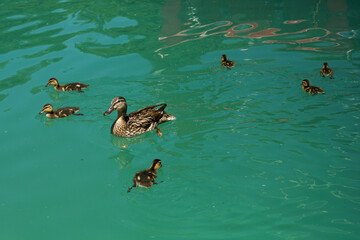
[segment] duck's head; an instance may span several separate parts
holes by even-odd
[[[223,60],[221,61],[226,61],[227,59],[227,57],[224,53],[221,58]]]
[[[154,170],[156,170],[162,167],[161,160],[159,159],[154,159],[150,168]]]
[[[59,84],[58,80],[55,78],[50,78],[48,81],[47,85],[45,86],[47,87],[51,85],[53,85],[58,86]]]
[[[53,112],[53,106],[50,104],[45,104],[43,107],[41,112],[38,113],[41,114],[45,112],[49,113]]]
[[[305,86],[306,87],[310,85],[309,80],[305,79],[303,80],[301,85]]]
[[[127,109],[127,104],[125,98],[120,96],[112,99],[109,109],[103,114],[104,116],[108,115],[115,110],[118,110],[119,112],[126,113]]]
[[[324,68],[327,68],[328,67],[328,63],[326,62],[324,62],[323,65]]]

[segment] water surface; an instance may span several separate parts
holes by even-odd
[[[0,2],[0,114],[1,118],[0,135],[0,239],[306,239],[357,239],[359,234],[360,177],[359,157],[360,4],[353,0],[304,1],[300,4],[290,1],[60,1],[7,1]],[[129,112],[149,105],[167,102],[167,112],[175,115],[177,120],[160,126],[163,134],[161,138],[153,131],[132,139],[122,139],[110,135],[110,127],[117,115],[102,116],[116,95],[127,98]],[[135,172],[149,167],[154,157],[162,160],[163,168],[159,170],[158,179],[164,182],[149,189],[136,188],[127,194]],[[56,107],[79,106],[84,116],[72,116],[62,119],[47,119],[37,114],[47,102]],[[61,83],[80,81],[91,85],[84,93],[58,92],[45,86],[50,77],[57,77]],[[326,90],[326,95],[310,96],[298,86],[304,78]],[[318,72],[325,61],[335,70],[335,79],[322,78]],[[228,71],[220,66],[220,58],[223,53],[236,62],[236,67]]]

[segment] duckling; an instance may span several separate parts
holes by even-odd
[[[309,80],[305,79],[304,79],[300,85],[303,85],[303,87],[302,87],[304,91],[308,92],[313,95],[315,95],[319,93],[324,94],[325,94],[325,92],[322,88],[315,86],[310,86]]]
[[[59,91],[75,91],[75,90],[79,92],[83,92],[82,89],[89,87],[89,85],[78,82],[74,83],[70,83],[62,85],[61,86],[56,78],[50,78],[46,86],[44,87],[48,87],[50,85],[54,85],[54,89],[58,90]]]
[[[70,115],[75,115],[79,116],[84,114],[76,114],[79,110],[81,108],[77,107],[68,107],[60,108],[54,111],[53,108],[54,107],[50,104],[45,104],[42,109],[42,110],[39,114],[46,112],[46,117],[51,118],[61,118],[66,117]]]
[[[231,68],[235,66],[235,65],[234,61],[228,60],[226,55],[224,53],[221,58],[221,60],[222,58],[221,65],[225,67],[229,70],[231,70]]]
[[[133,112],[127,115],[127,103],[124,97],[114,97],[108,110],[102,115],[107,116],[115,110],[119,111],[118,112],[118,117],[114,122],[111,127],[111,133],[116,136],[123,137],[133,137],[152,130],[156,127],[158,136],[162,136],[162,134],[157,126],[165,122],[176,119],[176,117],[172,115],[167,114],[164,110],[168,104],[165,103],[154,105],[149,106]],[[155,108],[161,106],[161,107],[157,109]]]
[[[320,75],[324,76],[322,77],[329,76],[330,74],[330,79],[334,79],[333,75],[334,73],[332,69],[328,67],[328,63],[326,62],[324,62],[323,65],[322,69],[320,71]]]
[[[152,163],[150,168],[140,171],[136,173],[133,179],[133,186],[129,188],[127,192],[130,192],[132,188],[137,186],[142,187],[148,188],[155,184],[162,183],[160,182],[154,182],[156,178],[157,170],[158,169],[162,167],[161,160],[159,159],[154,159]]]

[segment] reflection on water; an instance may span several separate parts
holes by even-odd
[[[64,237],[57,234],[58,225],[74,239],[98,239],[114,239],[120,235],[127,239],[195,239],[239,239],[245,235],[250,239],[356,239],[359,197],[358,143],[359,95],[359,4],[354,0],[306,0],[302,1],[254,0],[77,1],[73,0],[50,2],[35,0],[12,1],[1,1],[0,53],[0,113],[2,121],[0,127],[1,154],[0,171],[0,208],[1,236],[5,239]],[[116,116],[102,116],[114,96],[123,96],[128,99],[130,112],[151,104],[166,102],[170,113],[176,114],[177,120],[163,125],[161,138],[152,131],[134,138],[120,138],[111,135],[110,128]],[[146,167],[153,158],[162,159],[165,163],[158,176],[165,183],[154,188],[126,193],[135,172]],[[54,107],[79,106],[83,115],[51,120],[38,113],[45,103],[52,103]],[[52,87],[45,88],[48,79],[53,76],[65,83],[80,81],[91,85],[84,93],[55,91]],[[312,97],[298,86],[306,76],[325,89],[328,95]],[[320,78],[319,71],[325,58],[336,71],[336,79]],[[221,54],[226,54],[238,64],[229,72],[219,64]],[[160,222],[167,233],[159,231],[148,222]],[[338,229],[335,235],[328,229]]]
[[[130,152],[132,151],[125,148],[122,148],[119,152],[109,158],[115,161],[119,164],[119,167],[120,169],[128,167],[131,163],[134,158],[134,155]]]
[[[287,1],[269,1],[255,13],[249,10],[249,6],[261,4],[250,1],[231,1],[224,3],[217,1],[206,2],[202,1],[165,1],[163,7],[157,3],[143,4],[134,15],[134,5],[113,2],[109,3],[98,2],[84,6],[82,2],[60,2],[55,6],[50,3],[39,4],[36,12],[31,8],[34,4],[28,4],[6,3],[11,6],[0,16],[3,24],[0,34],[7,37],[0,38],[0,51],[3,55],[0,66],[5,74],[0,78],[0,91],[24,84],[29,81],[36,71],[55,62],[69,61],[61,51],[66,49],[70,52],[78,51],[106,58],[136,53],[148,60],[157,67],[161,64],[155,56],[167,57],[169,48],[182,44],[192,42],[198,44],[198,49],[202,48],[203,41],[194,41],[211,37],[215,39],[216,44],[207,45],[208,51],[216,51],[219,47],[232,49],[234,43],[247,49],[249,45],[260,44],[286,44],[287,49],[294,50],[317,51],[331,53],[346,53],[351,54],[352,49],[356,49],[359,29],[354,28],[355,19],[350,9],[354,3],[343,0],[339,1],[306,1],[296,8]],[[14,53],[22,48],[24,58],[13,58]],[[240,40],[235,42],[230,42],[215,36],[221,36]],[[6,71],[20,65],[28,67],[17,71]],[[183,64],[193,59],[185,55],[183,60],[177,64]],[[158,41],[151,41],[154,35],[158,35]],[[98,10],[106,8],[106,15]],[[50,10],[52,18],[47,18]],[[24,13],[18,14],[19,9]],[[207,11],[203,10],[206,4]],[[150,16],[153,21],[148,21]]]
[[[292,36],[293,40],[265,40],[261,42],[265,43],[276,43],[299,44],[320,42],[323,43],[330,43],[331,47],[335,47],[341,45],[335,42],[330,41],[328,42],[323,39],[332,32],[322,28],[309,28],[301,30],[296,32],[286,33],[276,33],[281,31],[281,29],[275,28],[270,28],[263,30],[252,32],[246,35],[241,33],[247,32],[261,28],[255,23],[247,23],[235,25],[229,21],[222,21],[197,27],[196,30],[201,30],[193,34],[194,29],[189,29],[183,30],[171,36],[158,38],[160,40],[165,40],[169,38],[182,37],[191,37],[190,39],[186,39],[169,46],[163,47],[155,51],[156,52],[166,48],[170,47],[186,42],[190,41],[197,40],[219,34],[224,34],[225,37],[232,37],[258,39],[276,37],[279,39],[279,36]],[[324,47],[296,47],[292,49],[304,50],[319,51],[328,49],[328,45]],[[293,20],[289,21],[285,21],[284,24],[295,24],[303,22],[305,20]],[[315,34],[320,35],[316,37],[302,38],[305,35],[301,33],[306,33],[309,32],[308,34],[312,36]],[[228,29],[219,31],[214,31],[224,27],[229,27]],[[321,31],[315,31],[317,30],[323,30]]]
[[[275,3],[269,1],[269,5],[259,11],[259,20],[243,17],[247,15],[246,10],[241,3],[228,5],[224,4],[216,10],[212,9],[218,3],[210,3],[208,7],[210,12],[218,11],[218,15],[224,16],[224,12],[238,12],[231,18],[238,18],[237,21],[224,20],[201,24],[203,18],[204,12],[197,11],[196,5],[201,5],[201,1],[194,1],[191,6],[182,5],[177,1],[165,4],[164,8],[168,14],[164,14],[164,26],[162,30],[163,36],[159,37],[160,42],[161,40],[166,45],[158,49],[155,52],[187,42],[201,39],[216,35],[220,35],[231,38],[241,38],[252,44],[255,39],[262,39],[262,43],[279,44],[289,44],[297,46],[289,46],[288,49],[296,50],[317,51],[339,53],[353,49],[353,43],[344,39],[343,35],[339,35],[337,30],[346,28],[353,32],[358,30],[349,29],[349,22],[346,16],[348,9],[347,0],[322,2],[319,0],[314,3],[308,2],[303,2],[304,6],[298,6],[302,8],[308,7],[308,9],[315,8],[311,17],[296,19],[293,17],[299,15],[299,9],[290,8],[286,8],[287,2]],[[188,15],[185,20],[182,21],[176,18],[177,12],[181,11],[181,8],[187,9]],[[277,27],[270,26],[269,21],[263,21],[261,12],[265,12]],[[322,17],[327,12],[323,7],[326,7],[330,14],[324,25]],[[175,29],[179,29],[180,31],[170,34]],[[172,25],[172,29],[165,26]],[[286,20],[286,16],[292,17]],[[283,7],[280,11],[278,7]],[[183,22],[183,26],[179,25]],[[179,28],[186,28],[182,30]]]

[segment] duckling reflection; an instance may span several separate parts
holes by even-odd
[[[81,90],[89,87],[89,85],[78,82],[74,83],[70,83],[62,85],[60,85],[58,80],[55,78],[50,78],[48,81],[47,85],[44,87],[47,87],[51,85],[54,85],[54,89],[58,91],[73,91],[84,92]]]
[[[36,118],[40,121],[40,122],[48,127],[50,127],[54,126],[55,121],[53,121],[48,118],[42,118],[38,113]]]
[[[303,85],[303,87],[302,87],[304,91],[308,92],[313,95],[315,95],[319,93],[321,94],[325,94],[325,92],[322,88],[315,86],[310,86],[310,84],[309,80],[305,79],[304,79],[300,85]]]
[[[322,69],[320,71],[320,75],[324,76],[322,77],[329,76],[330,76],[330,79],[334,79],[333,75],[334,73],[332,69],[328,67],[328,63],[326,62],[324,62],[323,65]]]
[[[221,58],[222,59],[221,64],[222,66],[228,68],[226,69],[231,70],[231,68],[235,66],[235,65],[234,61],[228,60],[226,55],[224,53]]]
[[[157,170],[162,167],[161,160],[159,159],[154,159],[152,163],[150,168],[140,171],[136,173],[133,179],[133,186],[128,189],[128,192],[130,192],[132,188],[136,187],[136,186],[148,188],[155,184],[162,183],[160,182],[155,182],[155,180],[157,177]]]

